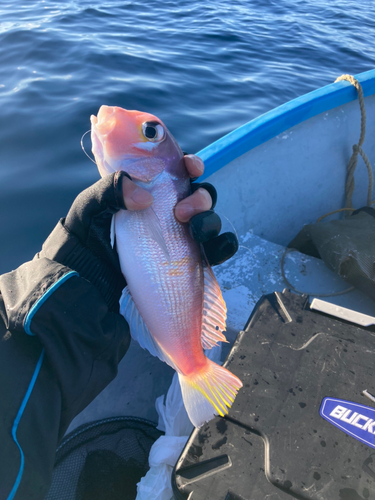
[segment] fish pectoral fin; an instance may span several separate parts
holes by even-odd
[[[112,216],[110,228],[110,239],[111,247],[114,248],[115,244],[115,214],[113,215]]]
[[[202,348],[209,349],[217,345],[217,342],[227,342],[225,335],[222,333],[226,328],[226,323],[227,309],[218,283],[209,264],[203,259],[204,286],[203,307],[202,334],[201,335]]]
[[[171,263],[171,258],[163,234],[160,222],[158,217],[153,208],[151,207],[145,209],[145,213],[148,215],[145,218],[146,226],[151,238],[157,243],[163,252],[168,262]]]
[[[225,368],[208,359],[205,367],[201,370],[186,376],[180,373],[178,373],[184,404],[190,419],[194,426],[199,428],[206,422],[212,419],[216,415],[223,416],[228,413],[228,408],[230,408],[238,391],[242,386],[241,380]]]
[[[157,357],[162,361],[166,363],[173,368],[176,369],[174,364],[166,352],[162,348],[154,338],[146,325],[137,308],[133,300],[127,286],[123,291],[120,301],[120,312],[129,324],[130,332],[133,339],[137,341],[142,348],[148,350],[153,356]]]

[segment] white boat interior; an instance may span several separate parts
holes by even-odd
[[[347,82],[339,82],[297,99],[250,122],[199,153],[206,163],[207,171],[206,180],[214,184],[218,192],[218,204],[216,210],[223,220],[225,230],[236,230],[241,247],[232,259],[214,269],[228,307],[227,338],[231,343],[245,324],[254,306],[262,295],[287,288],[281,273],[280,261],[287,245],[305,224],[315,222],[321,216],[344,206],[346,173],[353,146],[359,142],[361,115],[356,90]],[[119,415],[136,416],[157,422],[155,403],[157,396],[167,393],[174,371],[133,342],[128,352],[120,364],[118,376],[71,424],[69,431],[86,422]],[[311,300],[318,294],[328,294],[346,289],[350,286],[327,268],[323,261],[293,251],[285,259],[285,275],[294,286],[310,295]],[[366,136],[363,148],[374,168],[375,161],[375,70],[357,76],[363,87],[367,117]],[[324,300],[375,317],[375,302],[357,289],[347,293],[324,298]],[[359,208],[366,205],[368,187],[368,174],[363,161],[359,156],[355,177],[354,207]],[[228,345],[223,351],[223,356],[229,350]]]

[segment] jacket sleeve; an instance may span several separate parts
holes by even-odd
[[[119,362],[127,350],[130,340],[128,325],[122,316],[110,311],[101,293],[88,281],[66,266],[45,257],[41,257],[23,265],[18,269],[0,277],[0,500],[43,499],[48,490],[52,472],[56,447],[72,419],[89,404],[116,375]]]

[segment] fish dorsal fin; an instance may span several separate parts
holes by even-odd
[[[151,206],[143,211],[146,213],[145,221],[151,237],[159,246],[163,252],[168,262],[171,263],[171,259],[163,234],[160,222],[158,217],[153,208]]]
[[[201,339],[203,349],[210,349],[214,346],[216,346],[218,341],[227,342],[225,335],[222,333],[226,328],[226,315],[227,309],[218,283],[209,264],[206,261],[203,257],[204,288],[203,307],[202,334]]]
[[[162,348],[154,338],[146,325],[139,312],[127,287],[123,291],[120,301],[120,312],[129,324],[130,332],[133,339],[137,341],[142,348],[147,350],[154,356],[165,362],[173,368],[176,369],[173,363],[167,353]]]

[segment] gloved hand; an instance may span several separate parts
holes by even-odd
[[[203,244],[206,256],[211,266],[217,265],[223,263],[235,254],[238,249],[238,241],[236,236],[231,232],[224,233],[219,236],[221,228],[221,222],[220,218],[213,210],[216,204],[217,198],[217,192],[213,185],[206,183],[199,183],[193,182],[204,173],[204,163],[198,156],[185,154],[184,158],[186,167],[191,177],[191,190],[192,194],[176,205],[175,212],[176,218],[181,222],[189,222],[191,234],[196,241]],[[124,184],[124,193],[133,196],[126,204],[128,209],[144,208],[151,205],[153,201],[151,194],[132,183],[126,180]],[[134,204],[134,194],[136,194],[135,198],[138,202],[142,201],[142,207]]]
[[[111,311],[118,312],[118,302],[126,282],[122,275],[117,253],[112,247],[110,241],[110,227],[112,215],[121,209],[135,210],[147,208],[153,201],[152,195],[132,182],[125,172],[118,172],[105,177],[79,194],[68,213],[67,217],[61,220],[44,244],[39,256],[52,259],[78,272],[80,276],[91,282],[101,293]],[[191,233],[196,240],[203,243],[207,257],[211,265],[223,262],[233,255],[238,247],[237,239],[231,232],[218,236],[221,228],[220,218],[213,211],[217,197],[215,188],[206,182],[202,184],[192,184],[192,194],[176,205],[175,212],[176,218],[183,222],[191,221]],[[202,160],[194,155],[187,155],[185,159],[185,166],[193,179],[203,173],[204,167]]]
[[[123,192],[123,183],[124,177],[130,183],[123,172],[117,172],[100,180],[79,194],[73,203],[65,219],[61,219],[43,245],[42,250],[35,258],[45,257],[78,272],[79,276],[90,282],[100,293],[104,299],[110,311],[117,313],[119,309],[118,300],[126,284],[122,275],[117,254],[112,248],[110,241],[110,227],[112,215],[120,209],[125,208]]]
[[[206,182],[200,183],[191,182],[192,195],[181,201],[176,207],[175,213],[177,218],[182,222],[189,222],[191,234],[195,240],[203,244],[204,249],[207,259],[211,266],[215,266],[224,262],[230,258],[237,252],[239,244],[236,235],[231,232],[225,232],[219,236],[221,228],[221,222],[220,217],[212,210],[215,208],[217,200],[217,192],[213,185]],[[185,155],[185,164],[194,182],[203,173],[204,169],[203,162],[198,156],[192,155]],[[202,200],[204,196],[207,201]]]

